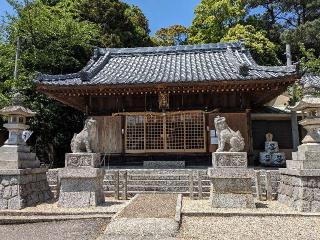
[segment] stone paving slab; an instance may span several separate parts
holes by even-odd
[[[131,203],[126,207],[123,210],[117,217],[122,218],[120,217],[129,218],[174,218],[176,213],[176,206],[177,202],[178,194],[155,194],[149,193],[151,194],[141,194],[137,195],[137,197],[133,199]]]
[[[143,239],[146,237],[164,239],[164,238],[173,237],[177,234],[179,228],[179,224],[173,219],[161,218],[120,218],[112,222],[107,226],[106,231],[107,235],[101,237],[101,240],[108,239],[115,239],[127,237],[130,239],[129,237],[134,238],[139,238]]]
[[[116,214],[112,222],[107,227],[104,234],[99,239],[149,239],[169,239],[174,237],[178,232],[181,219],[176,216],[181,214],[181,195],[175,194],[138,194],[133,198],[125,208]]]

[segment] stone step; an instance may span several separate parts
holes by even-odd
[[[195,169],[196,170],[190,169],[136,169],[122,170],[116,169],[114,170],[106,170],[106,175],[113,175],[115,171],[119,171],[120,173],[120,174],[126,171],[129,174],[127,175],[131,174],[133,175],[137,174],[137,175],[141,174],[146,175],[146,174],[157,175],[182,175],[186,174],[187,175],[192,172],[194,172],[195,175],[197,171],[200,171],[201,174],[206,175],[207,171],[206,169],[199,169],[201,170]]]
[[[127,183],[127,185],[155,185],[159,186],[163,185],[164,186],[170,185],[177,186],[189,186],[189,181],[185,180],[128,180]],[[115,185],[115,181],[104,181],[104,185]],[[210,185],[210,181],[202,181],[202,185],[204,186],[208,186]],[[196,181],[195,180],[194,185],[198,185],[198,181]],[[124,185],[122,184],[125,182],[121,181],[119,183],[120,185]]]
[[[128,191],[127,194],[129,197],[134,196],[137,194],[146,193],[146,191]],[[170,193],[177,194],[183,194],[184,196],[188,196],[190,195],[189,191],[183,191],[185,192],[179,191],[180,192],[176,191],[177,192],[172,192]],[[114,191],[104,191],[105,195],[109,197],[114,197],[115,195]],[[210,193],[208,192],[204,192],[202,193],[203,197],[209,197],[210,195]],[[163,193],[163,191],[150,191],[150,193]],[[193,193],[196,198],[198,194],[199,193],[194,191]],[[121,199],[122,197],[122,193],[121,191],[119,195]]]
[[[128,175],[128,180],[189,180],[189,175]],[[104,179],[105,181],[114,180],[114,176],[105,176]],[[202,180],[206,180],[209,181],[209,178],[205,176],[201,177]],[[120,181],[123,180],[123,175],[120,175],[119,177]],[[196,181],[199,179],[197,177],[193,177],[193,180]]]
[[[130,185],[132,186],[128,186],[127,191],[150,191],[171,192],[187,192],[189,191],[189,187],[187,186],[151,186],[153,185],[148,186],[134,185]],[[114,190],[114,187],[105,187],[104,190],[110,191]],[[210,187],[208,186],[204,186],[203,189],[203,191],[209,191]],[[195,190],[198,187],[194,187]],[[122,191],[122,190],[120,187],[120,191]]]

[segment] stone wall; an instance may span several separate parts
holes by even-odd
[[[0,209],[20,209],[29,206],[33,206],[39,203],[44,202],[52,198],[52,194],[49,187],[46,174],[46,169],[25,169],[23,170],[0,170]]]
[[[281,177],[279,190],[279,194],[278,198],[280,202],[294,208],[299,211],[308,212],[320,212],[320,177],[307,177],[298,176],[300,177],[295,176],[282,174]]]

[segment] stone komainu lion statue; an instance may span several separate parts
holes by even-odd
[[[230,144],[230,152],[239,152],[243,150],[245,145],[244,140],[240,132],[240,131],[235,132],[230,128],[226,122],[226,121],[225,117],[223,117],[217,116],[214,120],[215,127],[218,139],[218,148],[216,152],[223,152],[226,144]]]
[[[96,138],[97,129],[97,125],[96,120],[95,120],[91,118],[85,121],[84,129],[78,134],[74,134],[74,135],[71,141],[71,151],[74,153],[86,152],[91,153],[93,152],[92,148],[94,139]]]

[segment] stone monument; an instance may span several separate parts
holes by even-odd
[[[292,153],[292,160],[286,160],[287,167],[284,169],[280,169],[281,176],[278,200],[283,203],[299,211],[310,212],[320,212],[320,132],[319,134],[320,126],[320,98],[313,96],[309,89],[305,88],[305,95],[299,103],[291,109],[294,111],[301,111],[303,118],[299,123],[307,130],[307,134],[298,148],[297,152]]]
[[[279,142],[273,141],[273,136],[270,132],[266,134],[265,151],[260,153],[260,158],[259,158],[261,165],[266,166],[276,167],[280,167],[284,165],[285,163],[285,153],[281,152],[279,152],[279,148],[278,143]]]
[[[96,206],[105,202],[103,187],[103,180],[105,173],[104,169],[100,168],[100,153],[93,153],[93,142],[97,136],[96,132],[97,130],[96,121],[92,119],[87,119],[83,130],[79,134],[75,134],[71,142],[71,147],[72,153],[67,153],[65,157],[65,168],[59,170],[60,190],[58,205],[62,207],[85,207]]]
[[[5,107],[0,110],[0,114],[6,117],[9,122],[3,125],[9,132],[9,137],[5,142],[4,146],[0,147],[0,209],[19,209],[41,203],[52,198],[52,194],[48,184],[46,175],[47,169],[45,168],[40,168],[40,163],[35,154],[30,151],[30,147],[26,145],[26,143],[23,138],[24,131],[30,127],[26,123],[26,118],[32,117],[36,114],[22,105],[22,97],[20,93],[16,93],[12,100],[12,105]]]
[[[213,155],[213,167],[208,169],[208,174],[211,181],[210,197],[210,201],[213,207],[222,208],[255,208],[254,200],[252,192],[252,179],[255,171],[247,169],[247,152],[242,152],[245,146],[244,140],[239,131],[235,132],[228,126],[224,117],[217,116],[214,120],[218,139],[218,149]],[[229,151],[224,151],[227,145],[230,146]]]

